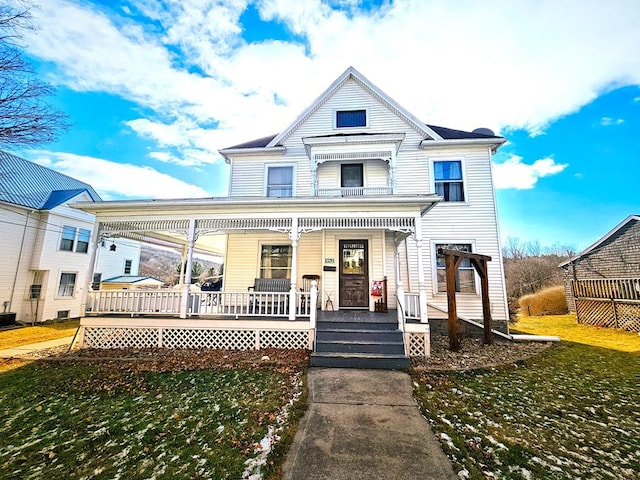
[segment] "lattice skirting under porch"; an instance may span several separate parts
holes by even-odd
[[[430,333],[405,333],[405,342],[408,347],[408,353],[410,357],[426,357],[430,356]]]
[[[581,323],[613,328],[618,328],[631,331],[640,331],[640,304],[636,303],[627,303],[623,300],[597,299],[578,299],[576,301],[576,308],[578,320]]]
[[[83,341],[83,347],[88,348],[110,349],[127,348],[177,348],[234,349],[245,350],[265,348],[302,349],[308,349],[310,345],[309,330],[210,329],[148,327],[98,327],[88,326],[84,328]]]

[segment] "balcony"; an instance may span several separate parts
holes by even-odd
[[[392,195],[392,187],[343,187],[341,188],[318,188],[316,192],[316,196],[344,197],[365,196],[375,196]]]

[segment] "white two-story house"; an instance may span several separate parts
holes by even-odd
[[[230,185],[227,197],[183,200],[149,200],[84,204],[80,207],[95,214],[100,225],[94,243],[104,234],[182,244],[187,263],[196,247],[204,250],[225,238],[224,275],[221,292],[197,293],[186,290],[169,306],[148,309],[196,320],[189,328],[278,331],[283,339],[287,330],[309,333],[301,338],[314,348],[319,321],[331,312],[362,317],[362,312],[375,312],[380,298],[398,320],[397,328],[405,334],[405,353],[428,354],[429,328],[448,314],[443,258],[436,253],[439,247],[489,255],[488,271],[491,312],[496,329],[507,330],[507,312],[491,161],[492,155],[506,140],[485,129],[468,132],[424,124],[353,68],[348,69],[288,126],[276,134],[220,150],[230,168]],[[456,278],[458,314],[461,319],[476,320],[483,318],[479,280],[471,265],[463,262]],[[104,316],[113,311],[112,301],[104,296],[88,301],[90,311]],[[94,327],[125,326],[102,319]],[[382,298],[378,295],[385,279],[387,287]],[[162,328],[159,322],[144,328]]]
[[[54,319],[78,317],[84,312],[83,299],[90,280],[87,276],[91,254],[90,246],[95,220],[92,214],[72,208],[68,204],[79,201],[88,202],[99,201],[100,197],[90,185],[4,151],[0,151],[0,258],[2,265],[0,272],[0,313],[11,315],[11,319],[23,323],[33,323]],[[97,245],[96,271],[109,275],[138,274],[140,243],[127,239],[115,239],[108,244]]]

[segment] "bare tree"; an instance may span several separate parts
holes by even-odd
[[[0,147],[30,147],[55,140],[58,134],[69,127],[66,115],[49,104],[46,99],[55,93],[55,89],[49,84],[39,80],[32,65],[26,61],[21,51],[23,37],[22,32],[33,28],[30,10],[33,6],[25,0],[10,0],[0,6]]]

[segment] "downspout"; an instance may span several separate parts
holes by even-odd
[[[26,235],[26,231],[31,214],[36,210],[32,208],[32,210],[28,212],[25,220],[19,253],[18,259],[11,292],[10,299],[8,307],[8,311],[11,311],[11,309],[15,292],[17,280],[19,272],[25,240]]]

